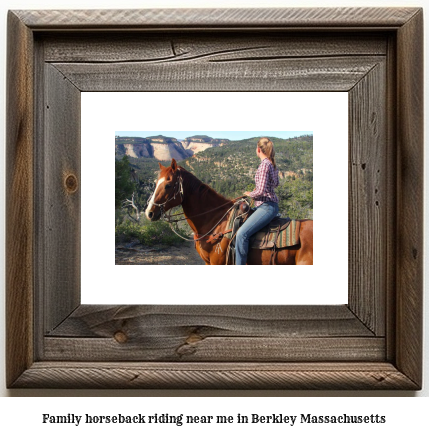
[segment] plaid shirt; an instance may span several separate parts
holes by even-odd
[[[278,186],[279,182],[278,177],[278,171],[272,164],[269,159],[265,158],[259,166],[255,176],[255,180],[256,186],[255,190],[248,195],[255,200],[255,207],[259,206],[263,203],[268,201],[278,203],[279,200],[274,191],[274,188]]]

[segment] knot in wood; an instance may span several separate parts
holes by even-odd
[[[72,174],[70,174],[66,176],[65,181],[65,186],[68,193],[73,193],[77,191],[78,187],[78,182],[76,176]]]
[[[117,331],[114,335],[114,339],[119,343],[123,343],[127,342],[128,338],[126,334],[125,333],[121,331]]]
[[[189,337],[187,338],[185,343],[189,345],[200,341],[203,340],[202,336],[199,335],[195,333],[191,333]]]

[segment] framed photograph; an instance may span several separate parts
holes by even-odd
[[[423,11],[418,8],[297,8],[289,9],[219,9],[10,11],[8,17],[7,93],[7,179],[6,248],[7,384],[8,388],[227,389],[334,389],[420,390],[422,385],[423,205]],[[235,266],[152,266],[126,282],[140,291],[138,302],[121,298],[125,284],[104,279],[117,267],[113,254],[96,267],[96,259],[105,251],[95,230],[106,220],[113,229],[114,207],[101,198],[114,179],[98,157],[89,157],[88,148],[100,147],[112,155],[115,130],[283,131],[294,130],[313,131],[315,137],[328,137],[318,164],[338,180],[337,187],[318,191],[320,205],[313,219],[323,252],[323,274],[314,266],[291,267],[299,271],[311,268],[317,280],[309,287],[315,294],[329,294],[333,285],[342,289],[345,301],[321,302],[315,296],[300,302],[271,298],[270,291],[301,293],[300,278],[288,283],[288,267],[275,267],[285,274],[251,287],[266,270],[248,268],[241,281],[234,284],[226,279]],[[248,105],[236,105],[248,95],[256,100],[265,97],[275,105],[272,118],[255,117],[251,127],[238,118]],[[308,110],[296,111],[297,119],[316,117],[312,127],[291,126],[281,104],[299,93]],[[330,94],[343,95],[344,110],[335,116]],[[132,124],[120,119],[123,112],[129,120],[138,114],[158,114],[149,123],[149,115]],[[223,110],[237,117],[234,129],[219,114]],[[328,145],[347,124],[339,146]],[[216,288],[234,296],[232,300],[217,298]],[[200,107],[211,116],[195,124]],[[84,133],[89,125],[97,133],[91,141]],[[89,287],[95,296],[88,302],[82,290]],[[194,292],[185,297],[187,284],[195,286]],[[199,300],[195,295],[206,292],[211,299]],[[139,102],[131,114],[129,98]],[[212,110],[220,96],[222,110]],[[89,215],[87,204],[99,205]],[[156,125],[156,119],[166,120],[166,126]],[[182,123],[174,126],[175,112]]]
[[[348,300],[348,96],[346,92],[315,93],[307,92],[181,92],[110,93],[82,93],[81,196],[81,253],[81,304],[161,304],[167,300],[170,304],[236,305],[346,304]],[[257,264],[248,266],[245,298],[242,292],[231,292],[231,288],[243,287],[242,276],[235,268],[225,268],[221,271],[223,287],[217,280],[206,282],[207,270],[193,266],[206,264],[197,249],[192,230],[180,214],[181,206],[191,194],[185,187],[173,202],[181,204],[166,212],[174,223],[168,223],[168,218],[151,221],[144,215],[159,172],[159,163],[169,166],[174,157],[182,170],[200,178],[225,198],[213,195],[204,208],[209,214],[200,215],[204,210],[186,213],[188,217],[195,215],[203,217],[202,226],[207,223],[209,217],[227,223],[232,213],[221,208],[227,199],[240,197],[248,185],[253,186],[257,167],[256,142],[265,135],[272,139],[279,173],[279,212],[296,220],[313,218],[316,223],[312,253],[314,260],[309,273],[300,268],[276,268],[271,270],[269,283]],[[116,191],[114,173],[128,167],[127,181],[133,171],[133,192],[117,201],[123,190]],[[215,256],[214,263],[225,265],[230,233],[220,240],[205,244]],[[173,286],[165,286],[156,293],[147,292],[148,284],[156,277],[177,276]],[[332,215],[337,219],[335,248],[326,243]],[[193,101],[183,110],[164,111],[166,104],[173,101]],[[285,248],[292,259],[280,257],[280,262],[296,263],[295,258],[301,251]],[[115,232],[113,232],[113,208],[105,208],[100,216],[100,205],[118,205],[115,214]],[[321,292],[317,283],[330,281],[329,292]],[[102,190],[99,183],[92,183],[95,174],[104,174]],[[293,221],[279,236],[287,244],[283,235],[297,227]],[[273,254],[272,249],[266,249],[265,261],[269,262]],[[338,258],[335,267],[326,252]],[[191,206],[201,207],[201,200],[192,200]],[[145,131],[137,130],[143,125],[154,130]],[[277,130],[285,126],[296,129],[287,131]],[[270,110],[254,110],[266,104]],[[115,136],[115,161],[113,153],[113,136]],[[323,212],[329,203],[330,214]],[[94,161],[101,170],[94,171]],[[110,153],[105,145],[111,143]],[[98,249],[94,257],[94,243]],[[206,283],[201,293],[201,282]],[[100,296],[99,287],[105,290]]]

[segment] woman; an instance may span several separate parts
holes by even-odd
[[[250,237],[255,233],[268,224],[278,213],[278,198],[274,192],[274,188],[278,186],[278,171],[275,164],[273,143],[267,138],[261,138],[257,145],[256,152],[261,161],[255,176],[256,187],[252,192],[244,191],[244,195],[252,197],[255,201],[256,210],[245,222],[240,228],[236,235],[236,265],[246,265]]]

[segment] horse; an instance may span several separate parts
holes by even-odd
[[[192,173],[177,165],[176,160],[172,159],[170,167],[166,167],[159,163],[160,171],[154,192],[148,201],[145,215],[151,221],[156,221],[164,217],[166,212],[175,207],[181,205],[183,209],[183,214],[194,234],[195,248],[206,265],[227,265],[228,250],[231,239],[224,237],[214,240],[210,237],[215,234],[223,235],[226,230],[229,212],[234,206],[234,200],[228,199],[218,193],[206,184],[202,182]],[[298,220],[301,222],[300,239],[299,245],[276,250],[274,258],[271,257],[271,250],[249,249],[247,264],[262,265],[274,264],[279,265],[313,265],[313,220]]]

